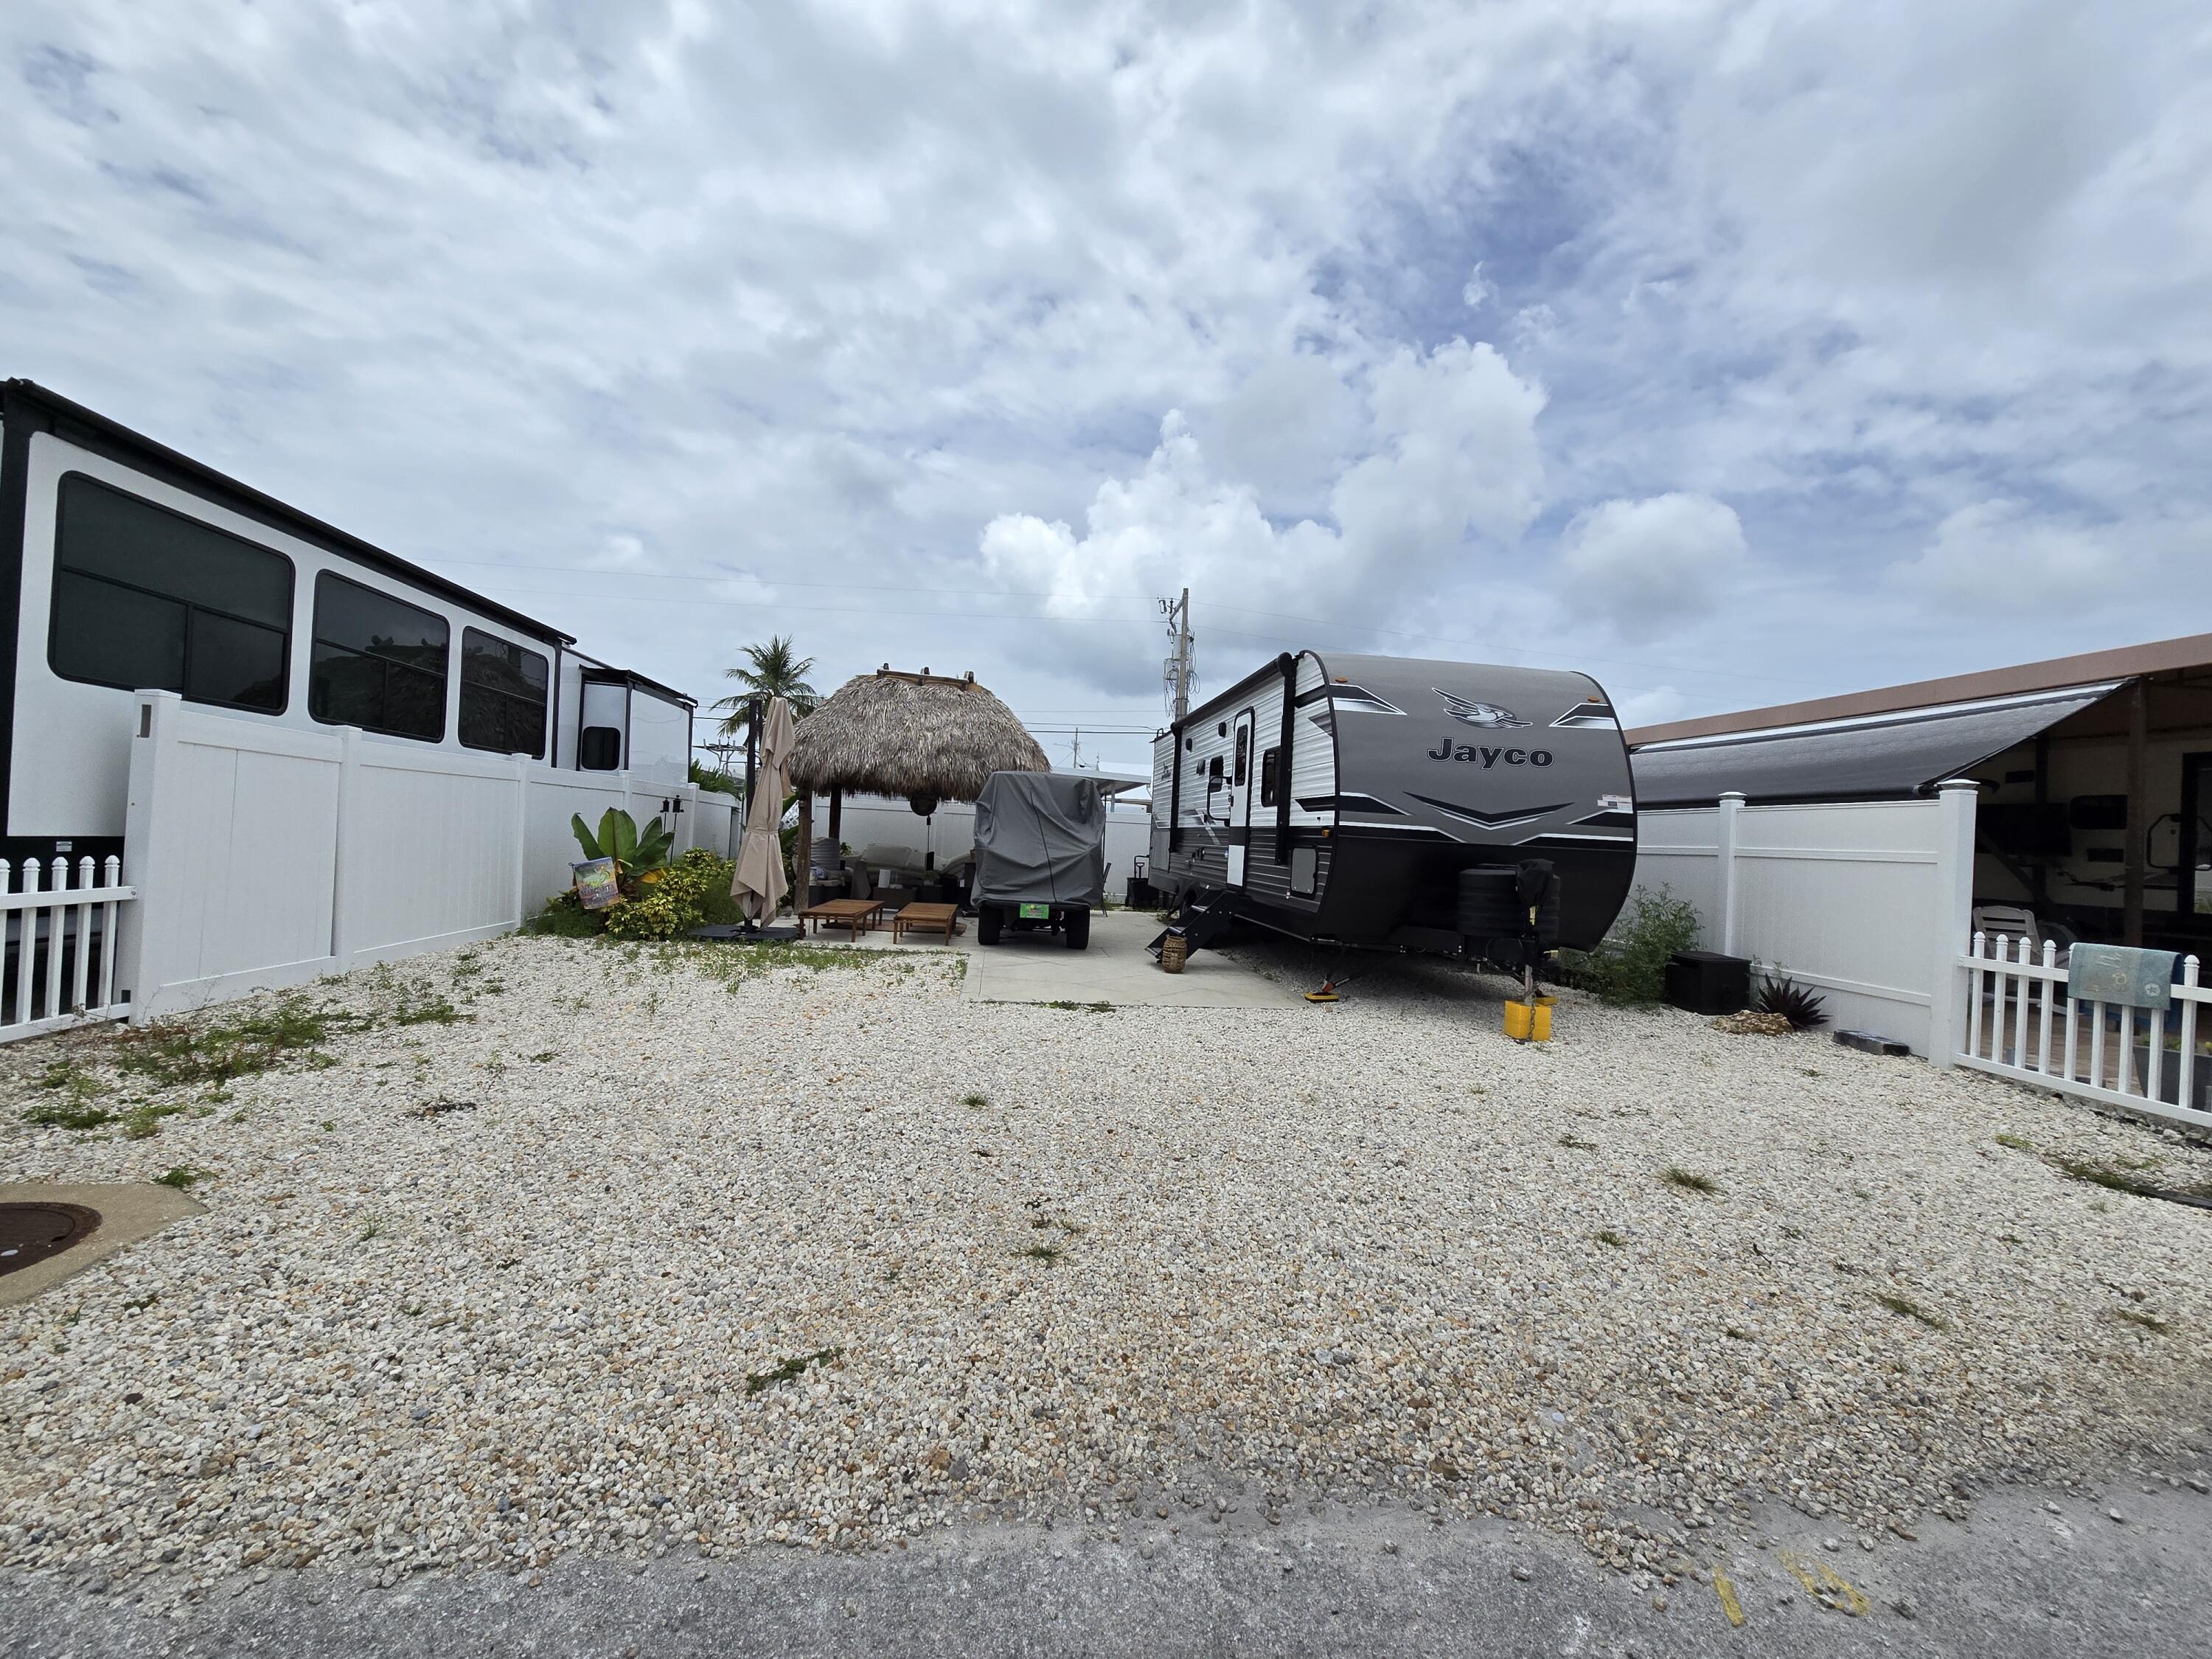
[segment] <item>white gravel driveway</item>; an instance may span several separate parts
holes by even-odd
[[[726,1553],[765,1540],[861,1546],[979,1514],[1048,1513],[1108,1535],[1170,1504],[1251,1514],[1382,1491],[1531,1520],[1633,1571],[1689,1572],[1701,1533],[1764,1488],[1852,1537],[1958,1504],[1968,1486],[2012,1474],[2063,1474],[2174,1442],[2202,1413],[2212,1342],[2212,1215],[2069,1180],[2046,1153],[2204,1179],[2212,1160],[2166,1136],[1986,1079],[1848,1054],[1821,1040],[1730,1037],[1676,1012],[1617,1012],[1569,998],[1549,1048],[1516,1048],[1498,1033],[1498,982],[1413,962],[1376,963],[1336,1007],[1097,1012],[964,1001],[953,957],[901,953],[726,979],[731,953],[516,939],[315,989],[382,1022],[324,1045],[333,1063],[154,1093],[103,1070],[104,1039],[27,1044],[0,1055],[5,1179],[129,1180],[197,1165],[208,1211],[0,1317],[0,1561],[179,1595],[234,1570],[335,1562],[392,1577],[428,1565],[542,1565],[561,1553]],[[58,1056],[75,1055],[81,1092],[212,1106],[161,1118],[149,1139],[20,1125]],[[443,993],[465,1018],[395,1025]]]

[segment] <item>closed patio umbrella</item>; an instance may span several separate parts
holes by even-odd
[[[758,775],[748,807],[746,826],[733,873],[732,892],[744,911],[756,925],[773,917],[789,889],[781,852],[780,832],[794,726],[788,702],[781,696],[770,699],[761,725]]]

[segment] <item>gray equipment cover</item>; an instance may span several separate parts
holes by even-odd
[[[989,775],[975,808],[975,873],[970,896],[979,901],[1102,906],[1105,875],[1104,811],[1096,779],[1074,775],[1030,772],[998,772]]]

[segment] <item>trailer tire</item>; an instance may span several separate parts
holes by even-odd
[[[978,943],[988,947],[1000,943],[1003,921],[1003,913],[997,906],[985,902],[976,907]]]
[[[1087,946],[1090,930],[1091,915],[1087,909],[1069,911],[1065,918],[1064,931],[1066,945],[1072,950],[1085,950]]]

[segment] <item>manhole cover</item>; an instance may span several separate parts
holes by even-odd
[[[54,1202],[0,1202],[0,1275],[43,1262],[89,1235],[99,1225],[99,1212],[82,1206]]]

